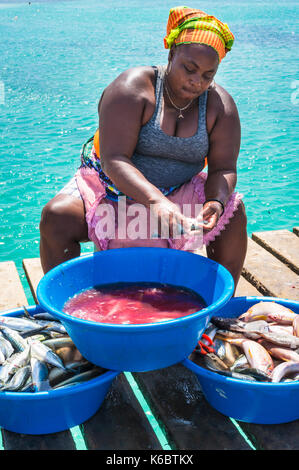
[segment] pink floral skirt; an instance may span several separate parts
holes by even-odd
[[[98,249],[102,250],[125,247],[164,247],[190,251],[202,248],[202,244],[207,246],[224,230],[237,209],[242,198],[240,193],[234,192],[229,199],[223,213],[214,229],[203,233],[202,237],[192,237],[184,235],[173,238],[155,238],[151,232],[151,222],[150,210],[144,206],[138,205],[143,211],[136,220],[136,202],[125,197],[125,212],[126,219],[124,220],[123,207],[120,215],[120,202],[111,200],[106,197],[106,190],[95,170],[90,168],[80,168],[75,175],[76,183],[85,206],[89,239],[94,242]],[[207,176],[206,172],[201,172],[166,197],[182,209],[184,205],[193,208],[204,203],[205,199],[204,187]],[[139,220],[143,221],[144,227],[138,227]],[[192,208],[190,216],[194,216]]]

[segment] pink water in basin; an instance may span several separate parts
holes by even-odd
[[[132,284],[119,285],[115,285],[96,287],[89,289],[77,294],[66,302],[63,309],[64,312],[78,318],[102,323],[125,324],[139,324],[166,321],[189,315],[198,311],[205,307],[205,303],[198,295],[191,291],[181,288],[166,285]]]

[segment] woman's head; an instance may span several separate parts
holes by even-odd
[[[170,12],[167,27],[167,34],[164,39],[165,48],[170,48],[169,61],[167,69],[167,83],[173,94],[183,102],[185,100],[191,100],[200,95],[209,88],[217,71],[219,64],[233,45],[234,37],[227,25],[223,23],[213,16],[208,15],[200,10],[183,7],[174,7]]]
[[[185,44],[203,44],[213,48],[217,54],[219,63],[220,63],[232,46],[234,41],[234,36],[228,26],[213,16],[207,14],[200,10],[187,7],[180,6],[171,9],[169,15],[167,26],[167,33],[164,39],[164,47],[170,49],[174,46]]]
[[[185,44],[177,46],[172,46],[169,55],[169,62],[166,73],[167,84],[174,95],[182,101],[194,99],[207,90],[211,84],[217,71],[219,62],[218,56],[214,49],[204,44]]]

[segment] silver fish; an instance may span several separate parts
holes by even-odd
[[[11,317],[1,316],[0,314],[0,325],[5,327],[6,326],[14,330],[21,332],[26,332],[39,327],[39,324],[33,320],[17,317]]]
[[[234,371],[235,368],[241,368],[243,369],[247,367],[248,368],[250,367],[245,354],[241,354],[235,361],[232,365],[231,364],[230,370]]]
[[[52,337],[50,336],[43,331],[41,334],[37,334],[30,337],[33,340],[43,342],[49,339],[50,338]]]
[[[1,350],[0,348],[0,364],[3,364],[4,363],[6,359],[4,354]]]
[[[94,368],[93,364],[85,360],[83,361],[68,362],[66,365],[68,369],[64,370],[60,368],[55,367],[50,370],[49,375],[49,381],[52,387],[53,386],[69,378]],[[103,373],[106,369],[102,369]]]
[[[0,370],[0,383],[5,384],[10,378],[10,376],[14,374],[19,368],[23,367],[28,364],[30,356],[30,347],[28,346],[24,351],[16,353],[9,357],[2,366]]]
[[[37,328],[35,328],[26,332],[19,334],[24,338],[26,338],[34,336],[38,334],[38,333],[42,333],[43,331],[47,330],[47,326],[40,326]]]
[[[71,370],[66,370],[59,368],[55,367],[50,370],[49,375],[49,382],[51,386],[52,387],[60,383],[69,378],[74,376],[76,372]]]
[[[4,336],[11,344],[17,352],[20,352],[25,350],[28,346],[28,342],[16,331],[8,327],[0,327],[2,332]]]
[[[55,339],[56,338],[60,338],[61,336],[65,336],[66,334],[65,332],[63,333],[58,332],[54,331],[53,332],[50,328],[50,330],[46,330],[43,332],[47,334],[49,338],[51,338]]]
[[[223,361],[229,366],[230,366],[235,362],[236,358],[240,356],[240,354],[238,350],[235,345],[231,345],[229,342],[222,340],[218,338],[215,338],[214,341],[213,345],[215,352],[219,358]]]
[[[51,389],[48,378],[49,376],[49,372],[48,368],[45,363],[34,357],[31,357],[30,361],[32,378],[32,383],[33,391],[36,392],[45,391]]]
[[[227,369],[222,368],[217,361],[211,359],[210,355],[206,355],[205,357],[204,355],[204,363],[207,368],[222,375],[233,378],[255,382],[256,380],[255,378],[251,376],[247,376]]]
[[[74,376],[64,381],[59,383],[52,388],[56,389],[63,386],[71,384],[75,382],[83,382],[91,379],[100,375],[101,374],[101,370],[99,370],[96,366],[95,368]]]
[[[54,350],[57,349],[68,346],[75,346],[72,340],[69,336],[62,336],[64,337],[49,339],[43,341],[43,344],[49,347]]]
[[[59,320],[49,313],[47,312],[41,312],[43,313],[38,313],[33,315],[34,319],[39,320],[43,320],[59,322]]]
[[[83,360],[77,360],[70,362],[66,363],[66,365],[70,370],[75,371],[82,372],[89,369],[89,368],[94,367],[94,365],[85,359],[83,357]],[[106,371],[106,369],[101,369],[104,371]],[[100,368],[99,366],[96,367]]]
[[[29,392],[33,392],[32,380],[30,376],[27,381],[23,387],[21,388],[20,388],[19,392],[25,392],[23,393]]]
[[[237,373],[242,374],[247,376],[247,375],[254,378],[258,381],[271,381],[270,375],[260,370],[253,368],[248,367],[250,368],[244,367],[246,368],[236,368],[234,371]]]
[[[1,391],[17,391],[21,389],[26,383],[28,379],[31,375],[31,367],[29,366],[26,366],[19,368],[15,373],[11,379],[6,385],[1,388]]]
[[[50,348],[42,343],[37,341],[33,341],[29,339],[31,350],[31,355],[36,358],[51,365],[65,369],[65,367],[62,361],[58,355]]]
[[[65,328],[61,323],[52,321],[50,322],[47,320],[36,320],[36,324],[37,323],[41,326],[43,326],[48,329],[46,330],[48,331],[59,332],[57,333],[65,334],[67,333]]]
[[[225,360],[226,352],[225,345],[224,341],[218,338],[215,338],[213,343],[214,343],[213,345],[215,352],[219,358],[223,361]]]
[[[204,362],[207,367],[212,369],[212,367],[213,367],[218,370],[229,370],[228,366],[215,354],[213,353],[209,353],[204,356]]]
[[[81,385],[82,382],[70,382],[72,383],[68,383],[64,385],[58,385],[54,388],[57,389],[59,388],[59,390],[62,389],[72,387],[79,385]]]
[[[15,351],[14,348],[10,342],[0,333],[0,348],[6,359],[12,355]]]

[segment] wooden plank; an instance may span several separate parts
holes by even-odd
[[[110,390],[97,414],[92,417],[81,426],[82,432],[84,436],[86,444],[89,450],[137,450],[162,449],[160,444],[138,401],[133,394],[132,390],[125,376],[121,373],[114,381]]]
[[[27,299],[15,264],[13,261],[9,261],[5,262],[0,262],[0,283],[1,287],[0,302],[0,311],[3,311],[11,309],[20,307],[23,305],[28,305]]]
[[[23,268],[33,297],[36,303],[38,303],[38,301],[36,295],[36,290],[39,283],[39,282],[44,275],[44,273],[41,264],[40,258],[33,258],[29,259],[24,259],[22,262]],[[79,256],[85,256],[90,254],[94,252],[85,252],[87,253],[83,253]]]
[[[210,406],[204,398],[196,375],[181,364],[159,370],[143,373],[133,373],[134,377],[151,407],[157,420],[164,429],[170,443],[174,449],[203,450],[218,450],[223,449],[234,450],[251,449],[247,443],[230,420]]]
[[[235,297],[244,296],[262,296],[262,294],[250,283],[242,276],[241,276],[238,283],[235,293]]]
[[[249,238],[248,241],[248,247],[243,269],[243,274],[246,279],[253,284],[264,295],[299,300],[299,277],[283,263],[255,242]]]
[[[285,264],[297,274],[299,274],[299,238],[293,233],[287,230],[283,229],[281,230],[257,232],[252,234],[252,239],[264,248],[275,256],[281,261]]]
[[[42,435],[35,435],[19,434],[9,431],[2,429],[2,434],[3,446],[5,450],[75,450],[76,448],[72,435],[70,431],[64,431],[57,433]]]
[[[289,423],[266,425],[260,425],[249,423],[237,422],[250,439],[258,450],[299,450],[299,420]]]
[[[293,230],[294,234],[298,236],[299,236],[299,225],[298,227],[294,227]]]
[[[37,297],[36,296],[36,290],[39,282],[43,276],[44,275],[40,260],[40,258],[33,258],[31,259],[24,259],[22,263],[27,279],[33,297],[35,302],[38,303]]]
[[[256,287],[249,282],[242,276],[241,276],[238,283],[234,296],[259,296],[263,295],[256,289]],[[202,249],[193,251],[194,254],[198,254],[205,257],[207,256],[206,249],[205,245]]]

